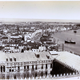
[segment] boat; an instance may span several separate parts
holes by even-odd
[[[65,40],[65,43],[70,44],[76,44],[76,42],[71,40]]]

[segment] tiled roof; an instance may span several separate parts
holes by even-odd
[[[6,58],[16,58],[16,62],[38,61],[38,60],[40,61],[40,60],[52,60],[53,58],[51,57],[51,55],[49,54],[49,52],[33,52],[33,51],[27,51],[23,53],[5,53],[0,51],[1,54],[1,56],[0,56],[0,61],[6,61]],[[35,56],[35,53],[40,54],[40,57],[38,58]],[[49,56],[49,59],[46,57]],[[3,56],[1,57],[1,56]],[[3,57],[3,58],[2,58]]]

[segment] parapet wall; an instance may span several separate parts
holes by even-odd
[[[75,78],[73,77],[79,78],[80,77],[80,73],[76,72],[77,73],[70,73],[64,74],[66,73],[62,74],[59,74],[51,76],[53,75],[49,75],[45,76],[45,74],[42,78],[41,76],[39,77],[32,77],[26,78],[22,79],[24,78],[18,78],[20,79],[16,78],[16,80],[28,80],[29,78],[29,80],[33,79],[31,80],[39,79],[37,80],[41,79],[39,80],[44,79],[58,79],[71,78]],[[15,80],[14,78],[11,79]],[[10,79],[9,78],[9,80],[10,80]]]

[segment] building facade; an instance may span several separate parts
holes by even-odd
[[[0,78],[3,79],[12,79],[12,78],[16,79],[19,78],[17,79],[21,78],[25,79],[24,78],[34,77],[34,78],[38,77],[42,76],[41,77],[49,75],[51,75],[52,68],[53,64],[52,65],[53,59],[52,61],[51,56],[49,56],[49,53],[45,52],[40,52],[39,54],[39,52],[36,54],[32,52],[28,52],[24,53],[14,53],[16,54],[12,53],[5,53],[5,60],[1,62],[3,63],[0,64],[0,75],[1,73]],[[23,58],[20,58],[21,57]]]

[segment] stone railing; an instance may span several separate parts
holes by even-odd
[[[78,80],[80,77],[80,73],[76,72],[77,73],[72,72],[74,73],[69,73],[59,74],[55,75],[55,73],[53,76],[51,75],[44,76],[46,75],[43,76],[35,77],[23,78],[25,79],[21,78],[18,79],[17,77],[16,80],[36,80],[38,79],[39,80],[43,79],[41,80],[46,79],[61,79],[68,78],[72,78],[76,77]],[[13,80],[15,80],[14,77]]]

